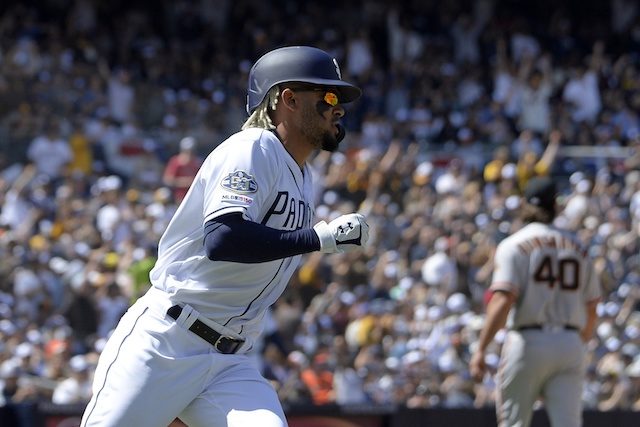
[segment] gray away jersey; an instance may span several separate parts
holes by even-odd
[[[496,250],[494,272],[490,289],[511,291],[518,297],[510,320],[513,328],[532,324],[555,325],[571,325],[581,329],[586,323],[585,303],[599,298],[601,293],[599,280],[593,270],[593,264],[585,249],[570,233],[542,223],[531,223],[500,243]]]
[[[281,230],[293,230],[311,227],[314,212],[311,170],[306,165],[302,170],[273,133],[266,130],[254,128],[235,133],[214,150],[205,160],[192,185],[160,240],[158,259],[150,275],[153,286],[169,293],[173,302],[189,304],[206,317],[245,337],[254,337],[262,330],[262,321],[265,311],[282,293],[300,262],[301,255],[262,263],[239,263],[209,260],[205,254],[203,225],[210,220],[228,213],[241,212],[245,219]]]

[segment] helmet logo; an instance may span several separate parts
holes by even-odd
[[[333,62],[335,66],[336,73],[338,77],[340,80],[342,79],[341,74],[341,72],[336,59],[334,58],[333,57]]]

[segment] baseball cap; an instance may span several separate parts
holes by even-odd
[[[535,177],[530,179],[525,188],[524,193],[525,198],[528,203],[546,209],[553,209],[557,193],[557,189],[555,181],[548,177]]]
[[[469,308],[467,299],[465,295],[461,293],[453,293],[446,301],[446,306],[451,312],[456,313],[461,313],[465,311]]]
[[[0,378],[4,379],[13,378],[17,378],[21,373],[20,360],[12,358],[3,362],[0,366]]]
[[[182,138],[179,144],[181,150],[185,151],[194,149],[196,142],[195,138],[194,138],[190,136],[189,136]]]
[[[89,367],[89,365],[84,355],[74,355],[69,361],[69,365],[70,369],[74,372],[81,372],[86,371]]]
[[[33,353],[33,347],[32,343],[24,342],[16,346],[14,353],[15,356],[19,358],[25,358],[31,356]]]

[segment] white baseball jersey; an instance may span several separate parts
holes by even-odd
[[[238,263],[208,260],[204,246],[204,224],[214,218],[233,212],[241,212],[245,219],[281,230],[293,230],[310,227],[314,211],[311,170],[306,165],[302,170],[272,131],[254,128],[233,135],[213,151],[204,162],[192,185],[160,240],[158,260],[150,275],[153,286],[167,292],[174,303],[189,304],[207,318],[250,340],[254,339],[261,331],[265,311],[280,296],[300,262],[301,255],[262,263],[247,263],[238,268]]]
[[[504,290],[512,292],[518,297],[512,312],[512,328],[529,325],[569,325],[581,329],[585,326],[586,320],[585,303],[600,298],[600,288],[598,279],[586,250],[570,232],[560,230],[551,225],[539,223],[531,223],[498,244],[495,256],[495,269],[490,290]]]

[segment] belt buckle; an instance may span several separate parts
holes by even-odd
[[[564,328],[563,326],[555,325],[544,325],[543,328],[544,331],[555,333],[560,332],[564,330]]]
[[[235,353],[238,349],[242,342],[225,336],[220,335],[214,344],[214,348],[219,352],[225,354],[231,354]]]

